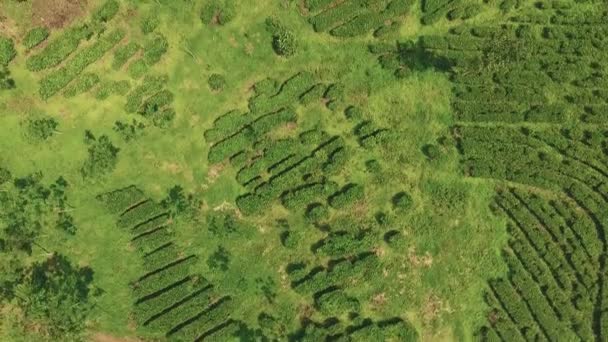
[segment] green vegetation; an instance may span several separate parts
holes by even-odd
[[[43,27],[36,27],[27,32],[27,33],[23,39],[23,44],[26,49],[30,50],[39,45],[47,39],[50,33],[48,29]]]
[[[0,171],[0,341],[525,341],[605,341],[608,329],[607,242],[608,225],[607,22],[605,3],[597,1],[362,0],[242,1],[227,0],[155,1],[94,0],[83,3],[60,1],[0,1]]]
[[[5,66],[9,64],[15,57],[17,53],[15,49],[13,40],[5,37],[0,36],[0,64],[1,66]]]

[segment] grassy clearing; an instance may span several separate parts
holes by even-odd
[[[450,85],[445,76],[431,70],[417,72],[401,82],[380,67],[367,47],[372,35],[344,40],[315,33],[298,11],[296,4],[266,0],[239,4],[236,18],[224,26],[203,26],[197,15],[201,4],[192,2],[195,10],[179,1],[125,2],[118,17],[109,25],[129,30],[125,42],[145,39],[138,26],[144,14],[153,11],[161,17],[158,31],[168,38],[170,50],[150,72],[169,74],[167,88],[175,94],[176,117],[169,128],[161,129],[149,125],[139,139],[126,143],[111,129],[117,120],[130,121],[133,114],[124,113],[125,97],[120,94],[99,102],[89,93],[67,99],[60,95],[43,102],[36,93],[41,75],[26,72],[24,50],[9,67],[18,86],[15,91],[0,93],[0,151],[13,151],[0,156],[0,164],[21,176],[41,169],[49,182],[63,175],[70,184],[68,196],[79,231],[70,239],[49,230],[40,243],[94,269],[96,286],[104,290],[90,324],[90,330],[107,332],[119,336],[136,336],[137,332],[129,319],[131,296],[128,284],[142,271],[128,244],[129,235],[115,226],[113,218],[102,210],[93,197],[99,193],[134,184],[158,201],[172,185],[179,184],[203,201],[201,222],[178,221],[174,230],[183,250],[200,256],[196,271],[206,276],[219,288],[233,296],[240,309],[232,316],[256,328],[258,314],[263,311],[281,318],[287,332],[299,329],[298,318],[309,317],[320,320],[324,315],[312,311],[312,298],[293,292],[285,275],[285,265],[295,262],[326,263],[328,259],[312,253],[310,247],[326,234],[276,203],[263,217],[244,218],[238,232],[222,236],[209,231],[206,217],[221,212],[234,213],[234,199],[245,191],[235,180],[236,169],[207,164],[208,145],[203,138],[203,132],[211,127],[215,118],[231,109],[246,110],[252,84],[269,76],[282,81],[298,71],[312,71],[320,81],[345,83],[348,102],[365,108],[366,118],[398,132],[401,138],[393,145],[368,151],[358,146],[352,124],[339,112],[331,112],[320,103],[299,109],[299,130],[319,125],[332,134],[342,134],[354,152],[343,173],[333,178],[341,183],[352,182],[366,184],[366,201],[361,208],[333,213],[327,224],[339,226],[343,221],[372,222],[378,212],[392,212],[391,197],[400,190],[409,192],[415,205],[408,213],[397,215],[392,228],[403,233],[406,242],[398,249],[383,248],[380,258],[384,272],[382,280],[354,286],[350,294],[366,299],[360,313],[372,318],[401,317],[411,321],[425,340],[469,340],[484,317],[483,291],[487,279],[505,272],[498,251],[506,239],[502,222],[491,215],[487,206],[493,185],[460,177],[456,151],[451,147],[441,147],[441,157],[430,162],[421,150],[449,133],[448,128],[453,122],[449,106]],[[86,156],[83,132],[88,129],[95,134],[107,134],[120,148],[118,164],[111,174],[95,180],[82,179],[79,170]],[[263,20],[270,16],[280,17],[299,38],[299,53],[288,59],[275,55]],[[43,144],[32,144],[23,137],[22,121],[41,112],[59,120],[59,133]],[[401,28],[400,37],[414,38],[422,34],[445,32],[453,23],[420,28],[415,14]],[[127,79],[124,68],[112,71],[112,52],[86,70],[100,74],[105,81]],[[281,243],[281,234],[286,228],[303,236],[296,249],[287,249]],[[226,269],[213,268],[209,261],[221,246],[230,254]],[[215,72],[226,77],[226,87],[219,93],[208,88],[207,78]],[[0,8],[16,21],[27,16],[29,8],[2,4]],[[381,177],[374,178],[365,170],[365,161],[378,158],[384,169]],[[51,39],[62,31],[52,30]],[[25,26],[15,30],[25,32]]]

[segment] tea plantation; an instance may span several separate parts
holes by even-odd
[[[0,10],[0,341],[594,341],[608,341],[608,9],[602,0],[2,0]]]

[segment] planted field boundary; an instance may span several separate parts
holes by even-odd
[[[487,341],[550,340],[603,340],[608,334],[608,289],[606,285],[606,268],[608,220],[608,156],[605,152],[608,129],[605,124],[608,105],[606,74],[600,66],[606,52],[606,12],[598,10],[578,11],[568,4],[555,2],[546,6],[532,6],[515,11],[503,24],[464,26],[452,29],[446,36],[425,36],[418,42],[425,53],[448,68],[453,87],[453,105],[456,124],[453,131],[465,175],[507,182],[512,185],[499,185],[493,209],[508,219],[509,244],[502,253],[510,271],[506,277],[490,281],[486,298],[490,308],[487,325],[480,331],[480,337]]]
[[[350,156],[344,140],[338,136],[331,136],[320,129],[313,129],[305,132],[297,133],[298,118],[295,107],[298,103],[304,105],[314,101],[325,102],[328,107],[341,107],[342,97],[337,85],[327,85],[317,82],[311,73],[302,72],[295,75],[280,85],[273,80],[264,80],[257,83],[254,87],[256,95],[249,100],[249,112],[242,114],[237,111],[231,111],[217,118],[212,128],[205,132],[205,138],[211,145],[208,157],[209,163],[219,163],[228,160],[233,167],[238,170],[236,179],[249,192],[237,198],[237,205],[244,214],[253,214],[260,213],[274,201],[280,199],[285,207],[294,210],[304,210],[316,200],[323,200],[338,190],[338,185],[328,181],[327,176],[339,172]],[[275,138],[272,136],[276,130],[288,131],[288,137]]]
[[[365,35],[373,32],[374,36],[380,37],[399,30],[405,16],[408,12],[414,1],[406,0],[395,0],[391,1],[381,0],[370,1],[366,0],[341,1],[337,0],[305,0],[305,6],[309,22],[313,27],[316,32],[328,32],[330,35],[338,37],[351,37]]]
[[[103,203],[108,210],[117,216],[117,226],[130,232],[132,237],[131,245],[141,258],[145,273],[132,282],[134,305],[134,316],[139,327],[163,334],[169,338],[184,341],[194,341],[203,340],[223,333],[224,329],[230,329],[239,322],[230,319],[234,303],[229,295],[224,295],[203,277],[192,270],[197,260],[197,255],[185,255],[175,240],[170,218],[167,210],[147,197],[141,190],[133,185],[96,196],[98,200]]]
[[[87,93],[93,94],[96,100],[104,100],[113,95],[123,96],[131,91],[134,83],[142,82],[131,92],[139,94],[151,76],[151,68],[161,60],[168,50],[168,41],[161,33],[152,32],[140,43],[130,40],[130,33],[121,29],[109,30],[108,28],[121,10],[120,4],[114,0],[108,0],[95,12],[87,22],[75,25],[55,34],[43,28],[35,28],[28,32],[24,38],[24,42],[28,55],[26,66],[29,71],[41,74],[39,94],[45,100],[62,93],[67,98]],[[163,127],[176,115],[169,105],[172,100],[152,98],[157,94],[146,93],[150,98],[148,102],[141,104],[138,112],[152,121],[155,125]],[[104,72],[93,73],[85,71],[99,62],[103,57],[113,54],[112,68],[106,72],[120,72],[124,67],[132,80],[106,78]],[[127,98],[127,102],[132,102],[132,99]],[[48,40],[47,45],[42,43]]]

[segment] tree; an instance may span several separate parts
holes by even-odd
[[[79,340],[85,328],[88,315],[95,305],[93,299],[95,295],[92,291],[93,272],[91,268],[74,266],[65,256],[54,254],[44,261],[33,264],[15,290],[20,305],[23,309],[26,320],[41,327],[42,331],[53,340]]]
[[[81,169],[81,173],[85,178],[96,177],[109,173],[113,171],[117,163],[119,149],[113,145],[108,136],[103,135],[98,139],[89,131],[85,131],[85,143],[89,144],[88,153],[88,157],[85,161]]]

